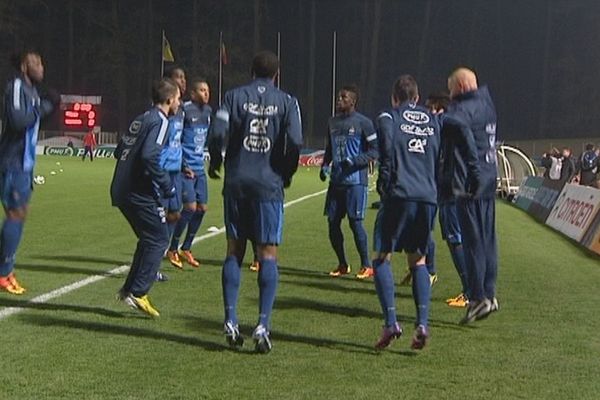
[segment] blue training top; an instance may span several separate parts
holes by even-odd
[[[486,198],[493,198],[496,192],[497,182],[497,157],[495,144],[497,140],[496,132],[497,120],[496,111],[487,87],[484,86],[476,90],[455,97],[449,106],[447,112],[443,114],[445,118],[451,118],[465,125],[466,130],[462,133],[453,127],[444,128],[443,139],[443,158],[441,183],[442,197],[446,198],[452,196],[480,196]]]
[[[181,140],[184,124],[184,112],[181,106],[176,114],[168,117],[169,122],[167,139],[167,143],[162,150],[160,156],[160,164],[162,168],[169,172],[178,172],[182,170],[182,147]]]
[[[297,169],[299,154],[302,143],[301,117],[297,99],[275,87],[271,79],[258,78],[246,85],[229,91],[225,94],[224,102],[216,114],[208,137],[211,165],[217,166],[220,159],[223,145],[227,139],[225,163],[224,195],[240,199],[245,198],[259,200],[283,200],[283,182],[288,182]]]
[[[377,185],[382,197],[395,197],[407,200],[436,204],[437,198],[436,172],[439,153],[440,139],[440,122],[437,116],[430,113],[428,109],[411,102],[406,102],[398,107],[384,111],[377,116],[376,123],[379,141],[380,165]]]
[[[330,183],[334,185],[368,185],[367,171],[368,163],[377,159],[378,152],[377,147],[377,135],[371,120],[356,111],[349,114],[339,114],[329,119],[327,142],[322,166],[327,166],[331,163]],[[347,167],[343,167],[345,159]]]
[[[121,139],[115,151],[117,161],[111,185],[111,197],[113,206],[120,206],[132,202],[154,203],[166,194],[172,193],[174,189],[168,172],[161,166],[160,161],[161,151],[167,142],[167,133],[169,122],[167,117],[158,107],[154,107],[145,113],[137,117],[131,124],[128,131]]]
[[[37,142],[40,120],[50,114],[53,110],[53,105],[48,99],[40,99],[35,86],[28,85],[24,77],[21,74],[8,83],[4,95],[4,117],[2,133],[0,137],[0,171],[24,171],[29,172],[33,170],[35,163],[35,149]]]
[[[208,105],[202,105],[189,101],[184,104],[184,110],[185,114],[184,121],[182,138],[181,138],[183,153],[183,164],[195,172],[204,173],[204,149],[211,120],[212,108]]]

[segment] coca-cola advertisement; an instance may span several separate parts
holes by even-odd
[[[299,158],[299,166],[321,166],[322,162],[323,162],[324,152],[323,150],[316,150],[318,151],[313,151],[309,153],[301,154]]]

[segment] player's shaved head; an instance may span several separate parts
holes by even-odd
[[[448,89],[450,93],[451,98],[464,93],[476,90],[478,87],[476,74],[471,70],[465,67],[461,67],[454,70],[450,75],[448,79]]]
[[[256,54],[253,60],[252,67],[252,73],[254,77],[259,78],[269,78],[274,79],[277,74],[279,70],[279,60],[277,56],[273,52],[269,51],[261,51]]]

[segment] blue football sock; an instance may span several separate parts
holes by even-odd
[[[193,240],[201,225],[205,212],[198,209],[197,211],[193,213],[189,222],[188,228],[184,242],[182,246],[182,250],[188,250],[191,248]]]
[[[174,232],[177,222],[167,222],[166,227],[167,225],[168,237],[169,242],[170,242]]]
[[[463,248],[462,244],[458,244],[448,243],[448,245],[454,265],[459,276],[461,283],[462,287],[462,291],[469,299],[468,279],[466,270],[465,259]]]
[[[349,221],[352,232],[353,232],[355,244],[360,256],[361,262],[361,266],[366,267],[371,265],[368,255],[368,244],[367,235],[361,220],[350,219]]]
[[[0,276],[6,277],[13,271],[17,249],[22,235],[23,225],[23,220],[18,220],[10,219],[6,218],[4,222],[2,228],[0,240]]]
[[[179,243],[180,238],[183,233],[188,225],[188,224],[194,213],[194,211],[184,208],[181,213],[180,219],[177,222],[173,231],[171,242],[169,250],[177,250]]]
[[[260,267],[257,278],[259,289],[259,319],[258,323],[269,329],[269,325],[277,288],[278,280],[278,276],[277,259],[260,259]]]
[[[329,239],[338,259],[338,265],[348,265],[345,255],[344,248],[344,240],[341,228],[341,221],[329,221]]]
[[[374,263],[375,271],[374,280],[376,289],[384,316],[386,326],[392,326],[397,322],[395,302],[395,289],[394,280],[391,268],[390,262],[386,260]]]
[[[435,258],[435,253],[436,247],[435,242],[432,237],[430,240],[428,244],[426,256],[426,263],[428,272],[431,276],[436,274]]]
[[[413,280],[412,281],[412,290],[416,308],[417,316],[416,321],[417,325],[421,325],[428,326],[428,318],[430,298],[430,293],[431,289],[430,285],[429,274],[425,266],[418,266],[412,269]]]
[[[235,256],[228,256],[224,261],[222,272],[222,284],[225,315],[225,321],[232,321],[233,325],[237,324],[237,313],[236,313],[241,274],[239,262]]]

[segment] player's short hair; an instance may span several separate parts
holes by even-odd
[[[343,85],[340,90],[341,91],[343,90],[354,94],[355,98],[355,105],[358,104],[359,99],[360,95],[360,91],[358,85],[357,85],[353,83]]]
[[[395,99],[401,103],[417,99],[419,95],[417,81],[410,75],[406,74],[398,77],[394,83],[392,89],[392,95]]]
[[[32,54],[41,57],[40,52],[33,48],[27,47],[29,48],[24,48],[13,52],[10,57],[10,63],[16,71],[21,72],[21,64],[24,62],[28,55]]]
[[[592,143],[587,143],[585,146],[585,150],[587,151],[594,150],[595,148],[594,144]]]
[[[259,51],[254,57],[251,71],[254,76],[258,78],[273,78],[277,73],[279,69],[279,59],[273,52],[269,51]]]
[[[184,69],[181,66],[177,65],[173,65],[168,67],[164,70],[163,77],[164,78],[173,78],[175,71],[180,70],[185,73]]]
[[[425,103],[428,108],[434,108],[438,110],[441,109],[446,111],[448,106],[450,102],[450,97],[448,91],[437,91],[439,92],[434,92],[429,95]]]
[[[168,78],[164,78],[154,83],[152,89],[152,100],[154,104],[162,104],[166,103],[168,99],[176,95],[179,90],[178,85],[172,79]]]
[[[206,83],[208,86],[208,81],[205,77],[199,76],[195,76],[197,77],[193,77],[190,84],[190,87],[193,89],[198,85],[201,83]]]

